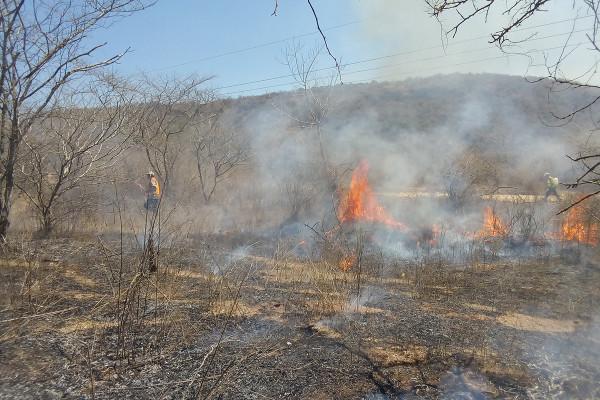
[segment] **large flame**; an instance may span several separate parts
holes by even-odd
[[[381,223],[401,230],[407,230],[406,226],[389,215],[385,209],[378,202],[368,181],[368,171],[369,167],[367,162],[362,160],[352,174],[349,190],[346,196],[342,196],[338,212],[338,217],[340,222],[368,221]]]
[[[347,193],[340,195],[340,202],[337,216],[341,223],[362,221],[380,223],[404,231],[408,231],[407,226],[390,215],[378,201],[368,181],[369,164],[363,159],[353,172]],[[578,206],[571,208],[558,227],[551,233],[544,233],[545,237],[555,240],[568,241],[575,241],[595,246],[600,243],[600,223],[592,220],[586,215],[585,208]],[[490,206],[485,206],[483,213],[483,224],[478,231],[461,232],[467,237],[474,239],[507,238],[510,233],[509,227]],[[429,245],[430,246],[437,246],[441,231],[439,225],[434,225],[429,229],[425,229],[413,234],[417,246]],[[355,257],[348,256],[341,259],[339,265],[341,270],[346,271],[352,268],[356,261]]]
[[[498,215],[494,211],[492,207],[486,206],[484,210],[484,218],[482,227],[475,235],[476,238],[484,238],[501,237],[505,237],[508,233],[508,228]]]
[[[586,216],[583,207],[575,206],[568,211],[567,215],[562,222],[559,237],[560,240],[571,241],[575,241],[592,245],[597,245],[599,241],[600,231],[598,223],[586,221]]]

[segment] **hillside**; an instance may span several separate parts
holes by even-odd
[[[88,201],[94,206],[72,214],[49,237],[35,238],[27,202],[19,198],[12,226],[25,232],[0,248],[2,320],[0,398],[226,398],[378,399],[383,398],[598,398],[599,357],[598,338],[599,225],[592,200],[559,218],[555,212],[572,197],[547,203],[532,195],[533,201],[498,201],[477,196],[500,186],[512,186],[500,193],[544,193],[543,171],[550,170],[567,180],[572,165],[564,157],[586,138],[585,115],[559,128],[542,124],[549,111],[545,83],[533,85],[515,77],[455,75],[393,83],[376,83],[317,89],[307,96],[300,92],[226,100],[203,105],[177,104],[167,117],[174,115],[174,127],[189,109],[198,118],[163,141],[131,143],[106,178],[72,192],[70,204]],[[196,155],[202,141],[205,167],[219,163],[243,147],[248,156],[225,175],[208,201],[201,193]],[[145,211],[142,179],[149,168],[148,155],[160,155],[171,168],[169,181],[159,175],[163,190],[159,208]],[[577,92],[561,92],[554,106],[568,111],[582,100]],[[419,189],[442,194],[435,198],[412,196]],[[208,116],[219,124],[204,137]]]
[[[374,82],[313,89],[310,93],[298,91],[220,100],[201,106],[199,120],[208,115],[219,115],[220,135],[231,135],[247,154],[248,159],[225,175],[216,187],[214,195],[208,204],[201,194],[194,151],[198,125],[191,124],[189,128],[170,139],[167,155],[173,164],[167,195],[181,209],[191,210],[201,216],[201,230],[220,230],[239,225],[276,227],[288,220],[318,220],[330,211],[332,188],[346,186],[352,169],[363,159],[370,163],[369,175],[376,192],[400,192],[408,190],[455,191],[456,196],[492,191],[499,186],[508,187],[503,193],[542,193],[544,186],[543,175],[547,170],[567,182],[576,172],[575,165],[564,156],[596,145],[589,132],[592,125],[589,112],[580,114],[574,122],[566,123],[553,116],[566,114],[592,98],[596,93],[582,90],[553,90],[547,81],[532,83],[520,77],[484,74],[453,74],[394,82]],[[141,198],[135,182],[150,168],[143,145],[136,145],[128,149],[114,170],[114,177],[120,182],[119,191],[136,206]],[[115,190],[105,187],[103,204],[110,203]],[[22,205],[16,219],[20,224],[27,207]]]
[[[553,87],[547,81],[531,82],[520,77],[484,74],[453,74],[395,82],[356,84],[316,89],[308,95],[300,91],[228,100],[223,103],[225,114],[234,126],[248,137],[253,149],[252,174],[254,184],[264,185],[306,181],[313,174],[309,172],[321,158],[318,143],[320,134],[326,159],[340,181],[348,180],[348,172],[361,159],[368,159],[377,191],[399,191],[422,186],[432,190],[447,190],[449,180],[458,181],[457,186],[493,188],[497,186],[509,186],[517,193],[536,193],[544,190],[543,175],[547,170],[567,182],[576,172],[575,166],[565,155],[580,152],[584,143],[588,149],[598,144],[589,135],[593,123],[587,111],[568,123],[555,117],[567,114],[594,98],[595,92],[580,89],[570,90]],[[316,111],[320,121],[319,129],[310,123]],[[263,192],[273,196],[274,191],[267,187]]]

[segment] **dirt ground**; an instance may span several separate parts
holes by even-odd
[[[331,263],[297,256],[294,246],[245,238],[197,238],[164,246],[155,256],[159,270],[153,274],[140,268],[141,247],[133,240],[103,237],[83,239],[24,240],[3,249],[0,265],[2,302],[0,316],[0,398],[43,399],[76,398],[151,398],[162,399],[197,398],[250,399],[295,398],[313,399],[528,398],[600,399],[600,321],[598,317],[600,269],[596,250],[577,246],[548,252],[542,257],[494,257],[464,266],[433,259],[393,260],[374,254],[365,256],[359,265],[344,273]]]

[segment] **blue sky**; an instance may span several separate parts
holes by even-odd
[[[98,37],[109,42],[109,50],[114,51],[129,47],[133,50],[116,69],[121,73],[134,74],[142,71],[159,74],[184,74],[215,75],[215,85],[223,86],[287,73],[288,69],[283,63],[283,54],[288,42],[281,42],[230,55],[223,54],[250,47],[315,32],[316,28],[310,9],[305,1],[279,0],[278,16],[271,16],[274,6],[274,0],[233,0],[211,1],[183,0],[159,0],[157,4],[142,12],[115,23],[109,30],[98,32]],[[336,49],[340,47],[338,31],[343,31],[343,35],[356,35],[358,30],[356,9],[347,6],[352,2],[339,0],[327,1],[315,0],[315,5],[324,28],[347,23],[354,23],[342,28],[326,31]],[[320,45],[319,35],[313,34],[296,39],[309,47]]]
[[[275,0],[227,0],[211,1],[189,0],[160,0],[153,7],[115,23],[109,29],[98,31],[94,39],[110,42],[103,53],[107,54],[130,47],[131,51],[115,69],[126,76],[144,72],[154,75],[186,75],[214,76],[210,86],[217,88],[288,74],[289,70],[283,62],[285,49],[293,42],[301,44],[307,49],[322,46],[310,8],[304,0],[279,0],[278,16],[271,16]],[[371,80],[390,80],[452,72],[492,72],[522,75],[535,72],[528,57],[504,55],[488,43],[485,37],[491,29],[480,20],[461,31],[457,38],[442,45],[439,24],[427,15],[424,0],[312,0],[333,52],[344,63],[360,62],[344,68],[343,79],[347,82]],[[535,32],[538,38],[524,50],[540,52],[534,58],[541,59],[542,50],[548,53],[559,51],[552,48],[562,44],[563,37],[554,35],[570,32],[572,22],[559,22],[577,15],[570,5],[560,5],[531,22],[530,26],[551,24],[522,33],[528,35]],[[294,88],[290,77],[221,89],[220,93],[233,96],[254,94]],[[323,54],[317,63],[322,67],[332,67],[333,61]],[[502,22],[501,16],[492,16],[490,23]],[[260,47],[240,52],[235,51],[254,46]],[[578,43],[575,36],[570,43]]]

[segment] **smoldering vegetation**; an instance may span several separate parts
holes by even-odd
[[[558,119],[597,95],[591,90],[561,90],[548,97],[549,84],[500,75],[442,75],[399,82],[330,86],[239,99],[218,99],[199,82],[168,80],[99,92],[100,97],[122,93],[127,108],[65,109],[35,129],[70,130],[53,144],[34,132],[18,177],[21,190],[13,208],[11,232],[16,239],[2,248],[2,362],[4,374],[0,392],[8,397],[89,398],[597,398],[600,373],[598,337],[599,225],[595,198],[557,216],[557,212],[586,194],[560,190],[561,200],[544,201],[545,171],[568,183],[580,170],[565,156],[597,147],[591,116],[583,112],[567,124]],[[102,149],[65,162],[64,139],[72,136],[81,149],[82,119],[105,139]],[[157,212],[144,210],[143,175],[150,168],[157,174],[163,192]],[[59,196],[50,197],[60,176]]]
[[[165,187],[165,197],[182,223],[188,220],[191,232],[216,233],[235,229],[255,232],[279,229],[289,223],[318,221],[331,212],[331,194],[349,181],[351,172],[360,160],[369,161],[370,178],[377,192],[387,194],[418,189],[449,193],[453,206],[462,207],[470,195],[489,193],[539,193],[544,190],[544,172],[550,172],[566,183],[578,172],[578,166],[565,157],[597,147],[590,114],[581,113],[571,125],[557,119],[593,98],[593,91],[560,89],[543,81],[531,85],[519,77],[485,75],[451,75],[389,83],[346,85],[231,100],[214,100],[214,95],[198,86],[202,81],[170,80],[136,86],[127,120],[113,128],[127,134],[130,140],[108,164],[110,172],[95,175],[92,184],[72,195],[79,201],[95,188],[93,206],[81,211],[69,221],[57,221],[57,228],[85,230],[80,218],[106,222],[101,216],[112,209],[115,189],[134,205],[139,204],[140,190],[137,185],[149,168],[155,171]],[[20,178],[24,189],[52,184],[60,165],[39,172],[27,162],[36,148],[24,152]],[[29,209],[38,195],[34,192],[29,196],[22,193],[17,201],[24,212],[15,214],[13,230],[43,228],[41,218]],[[397,207],[390,201],[390,211],[398,217],[407,207]],[[418,203],[409,213],[431,214]],[[146,101],[147,107],[132,108],[138,101]],[[163,107],[151,107],[162,101]]]

